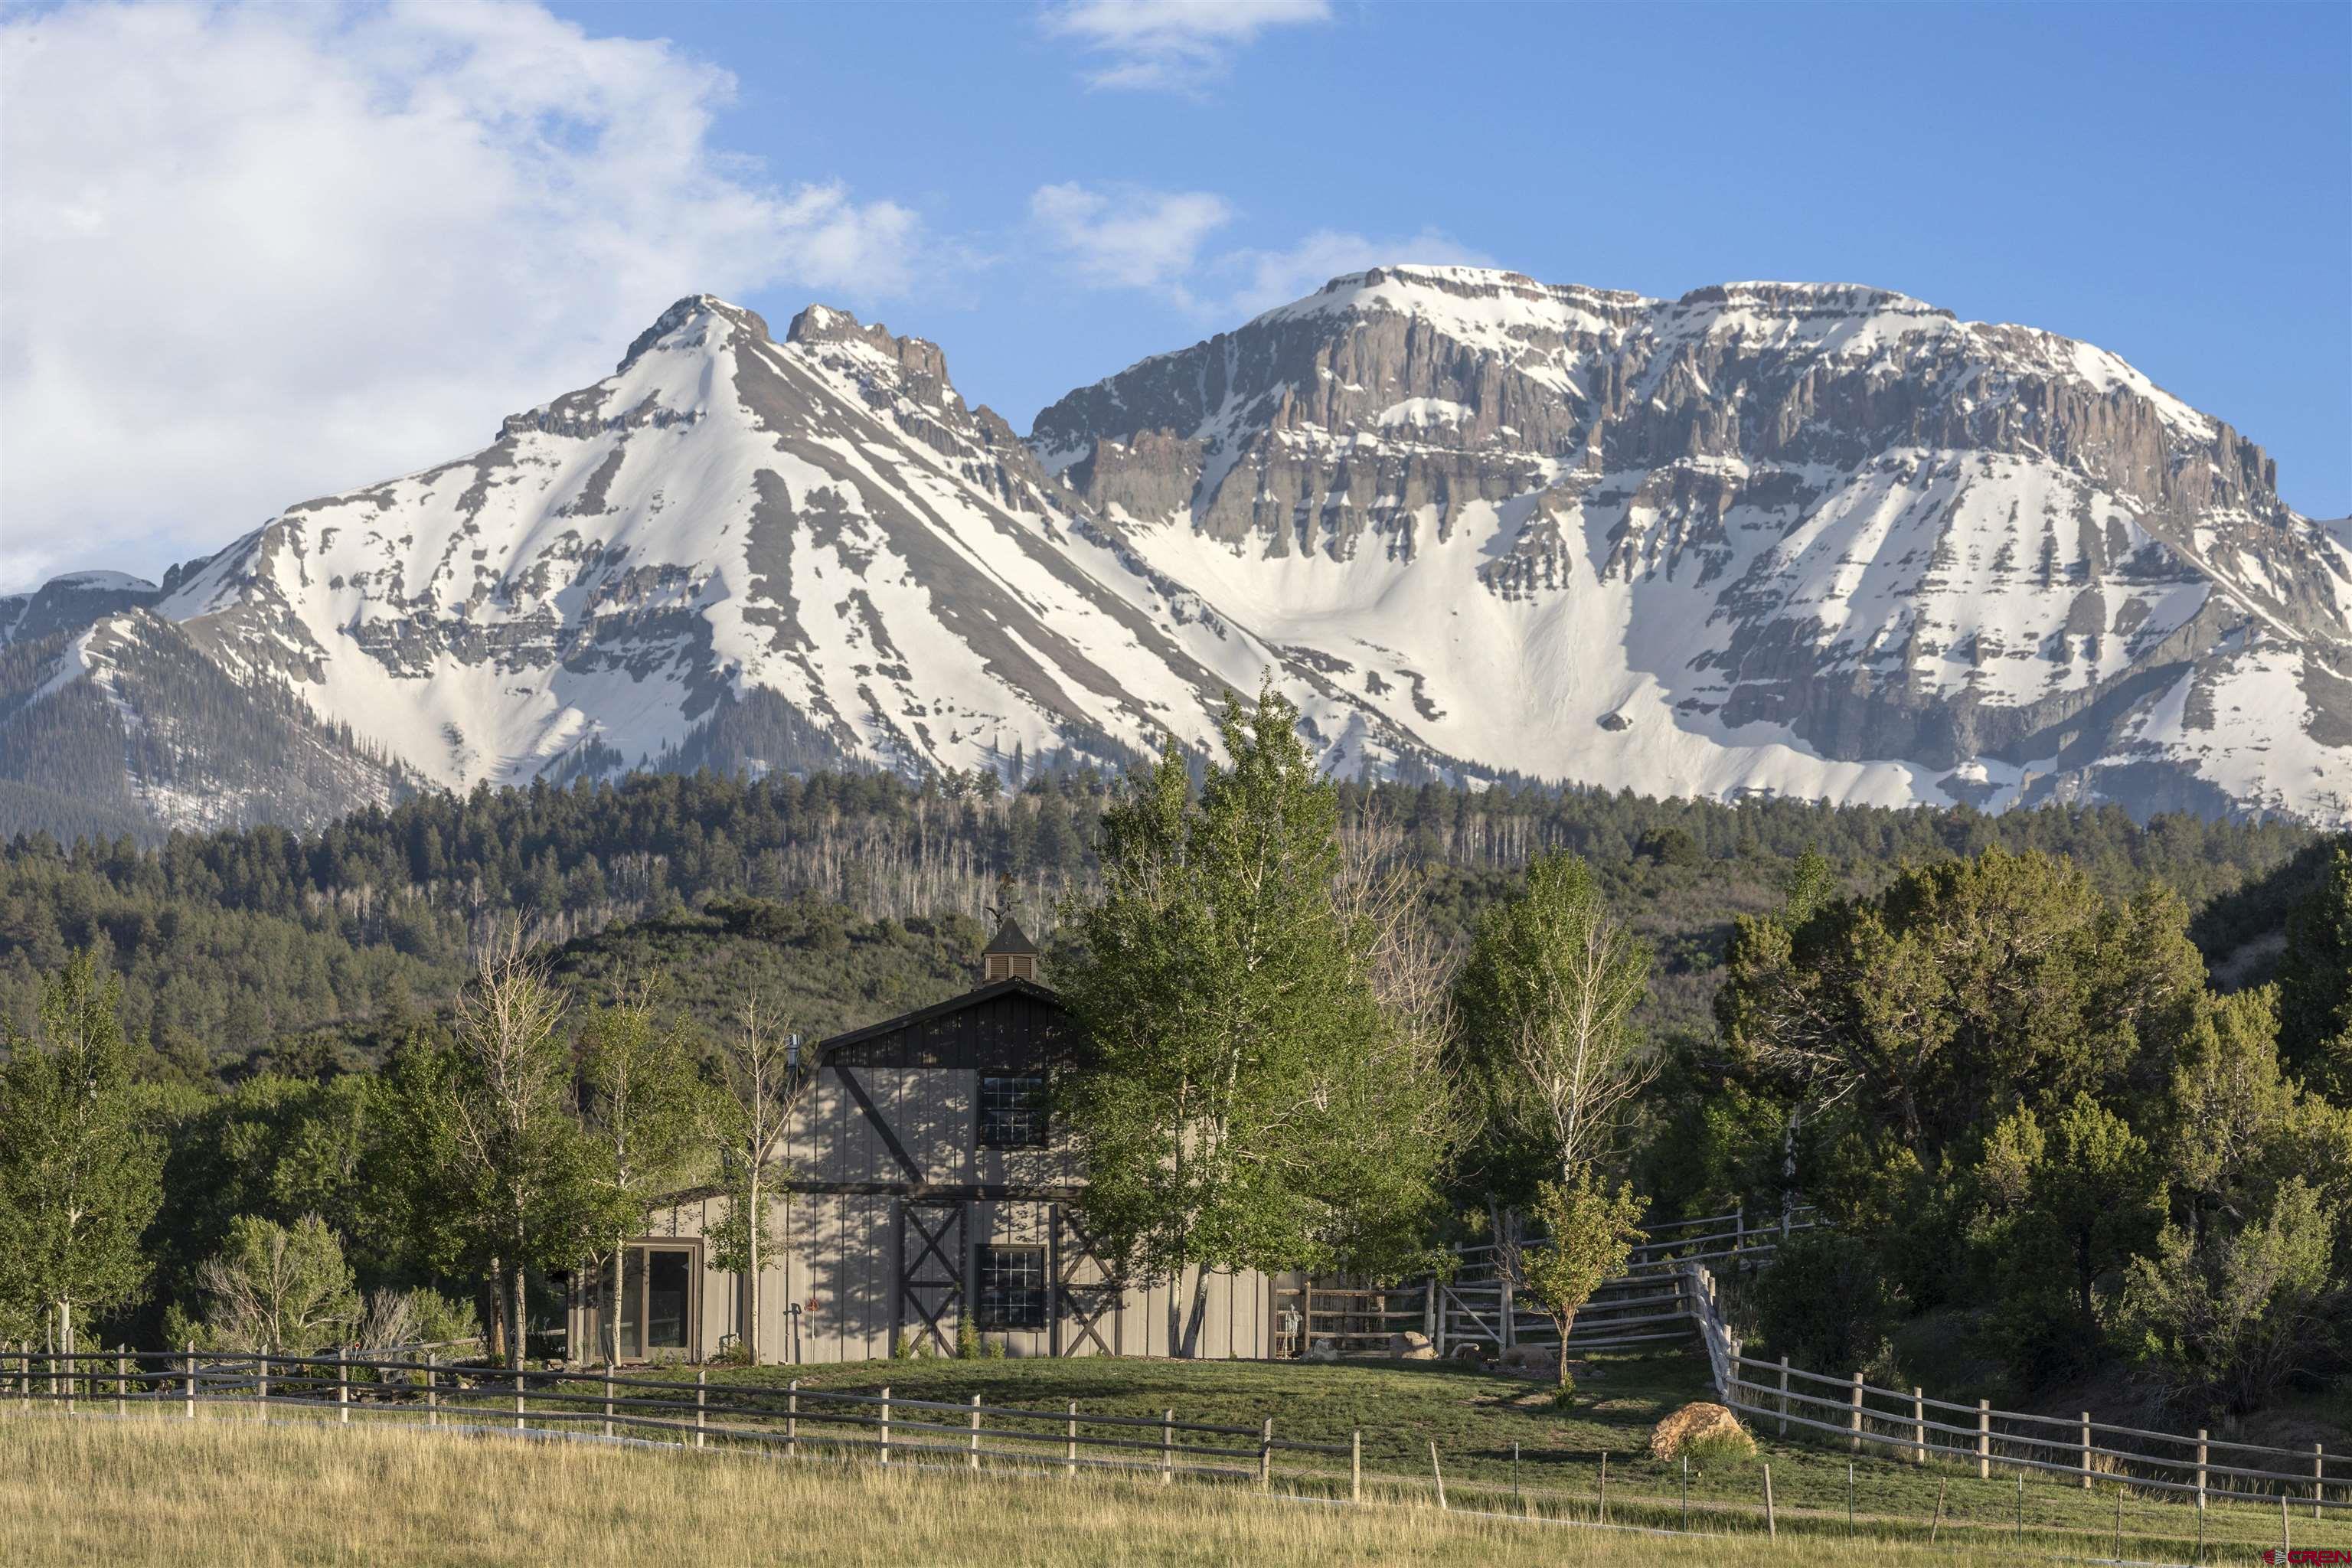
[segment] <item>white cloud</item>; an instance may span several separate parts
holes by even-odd
[[[1031,215],[1045,246],[1061,256],[1074,279],[1088,287],[1132,289],[1156,294],[1202,321],[1228,325],[1312,292],[1334,277],[1381,265],[1413,264],[1492,266],[1492,258],[1431,228],[1394,240],[1329,229],[1314,231],[1289,247],[1276,249],[1233,248],[1203,256],[1208,238],[1237,216],[1231,204],[1211,192],[1161,192],[1128,184],[1099,189],[1070,182],[1040,187],[1031,196]]]
[[[1196,268],[1202,245],[1213,232],[1232,220],[1232,207],[1220,195],[1199,192],[1169,193],[1123,185],[1099,191],[1071,182],[1040,187],[1031,197],[1030,211],[1047,246],[1063,255],[1080,281],[1095,287],[1126,287],[1164,292],[1189,305],[1182,279]]]
[[[823,184],[784,187],[709,143],[711,117],[733,89],[730,76],[662,42],[594,37],[538,7],[430,5],[385,8],[83,6],[16,16],[0,26],[5,209],[0,220],[0,583],[16,588],[66,567],[107,563],[142,570],[216,547],[294,501],[404,471],[485,443],[502,415],[608,373],[621,348],[675,297],[699,290],[740,294],[783,282],[866,300],[904,290],[917,272],[921,224],[908,209]]]
[[[1090,84],[1100,88],[1193,90],[1224,72],[1234,53],[1268,28],[1328,21],[1332,12],[1328,0],[1072,0],[1046,12],[1046,27],[1053,34],[1079,40],[1106,62],[1086,76]]]

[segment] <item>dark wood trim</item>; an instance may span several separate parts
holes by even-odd
[[[905,1028],[918,1026],[1003,996],[1020,994],[1059,1007],[1058,995],[1033,981],[1012,978],[992,983],[931,1005],[840,1034],[819,1043],[819,1061],[831,1062],[837,1052]]]
[[[924,1183],[923,1173],[896,1135],[861,1083],[847,1065],[835,1063],[834,1069],[898,1163],[907,1171],[913,1183],[919,1186]]]
[[[950,1310],[965,1311],[964,1279],[959,1264],[944,1248],[951,1231],[959,1258],[964,1250],[966,1204],[957,1200],[905,1200],[898,1205],[898,1290],[902,1309],[909,1309],[941,1355],[953,1355],[956,1347],[940,1322]],[[936,1312],[927,1308],[915,1291],[929,1289],[944,1289],[947,1292]],[[944,1280],[919,1278],[924,1263],[935,1258],[949,1276]],[[944,1211],[935,1226],[925,1223],[920,1210],[933,1208]],[[911,1260],[905,1254],[909,1235],[919,1244]],[[902,1324],[907,1312],[898,1315]]]
[[[950,1199],[1057,1202],[1074,1200],[1083,1189],[1076,1184],[849,1183],[788,1182],[778,1184],[777,1191],[829,1195],[875,1195],[901,1197],[915,1201],[940,1201]]]
[[[1089,1339],[1101,1354],[1115,1354],[1098,1329],[1102,1318],[1120,1302],[1123,1293],[1092,1238],[1068,1204],[1055,1204],[1052,1209],[1057,1273],[1055,1287],[1056,1297],[1071,1321],[1073,1330],[1066,1344],[1060,1344],[1057,1315],[1057,1354],[1076,1355]],[[1103,1275],[1097,1282],[1079,1283],[1076,1275],[1089,1262]],[[1066,1229],[1074,1247],[1065,1248],[1059,1240]]]

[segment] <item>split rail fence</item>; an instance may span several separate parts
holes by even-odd
[[[952,1460],[976,1469],[983,1465],[1157,1472],[1162,1479],[1213,1477],[1270,1485],[1278,1455],[1348,1461],[1350,1497],[1361,1498],[1361,1432],[1346,1444],[1312,1443],[1276,1436],[1272,1417],[1255,1426],[1107,1414],[1025,1409],[908,1398],[816,1389],[709,1383],[699,1370],[695,1384],[604,1371],[508,1370],[436,1359],[204,1352],[191,1347],[181,1352],[0,1352],[0,1400],[128,1414],[135,1406],[195,1418],[198,1405],[247,1407],[263,1422],[275,1411],[312,1412],[347,1425],[354,1413],[421,1417],[425,1425],[665,1437],[699,1448],[717,1443],[758,1445],[788,1455],[856,1448],[882,1463]]]
[[[2073,1418],[1994,1409],[1983,1399],[1972,1405],[1927,1397],[1919,1386],[1902,1391],[1870,1384],[1859,1370],[1841,1378],[1746,1355],[1725,1324],[1712,1279],[1703,1264],[1690,1267],[1698,1287],[1688,1292],[1719,1399],[1760,1429],[1826,1438],[1855,1454],[1874,1450],[1918,1465],[1945,1460],[1973,1469],[1980,1480],[1996,1472],[2052,1474],[2076,1479],[2085,1492],[2099,1479],[2168,1494],[2202,1509],[2216,1500],[2307,1506],[2314,1520],[2332,1510],[2352,1510],[2352,1456],[2328,1457],[2320,1443],[2303,1450],[2215,1439],[2203,1428],[2191,1436],[2095,1421],[2086,1411]]]
[[[1255,1426],[1064,1408],[1033,1409],[813,1388],[652,1377],[604,1370],[520,1372],[423,1355],[276,1355],[202,1352],[189,1347],[173,1352],[0,1351],[0,1405],[196,1418],[200,1410],[266,1421],[372,1422],[658,1443],[971,1470],[1122,1474],[1139,1481],[1209,1480],[1354,1502],[1425,1500],[1556,1523],[1631,1526],[1663,1533],[1796,1530],[1882,1536],[2030,1541],[2022,1480],[2012,1521],[2004,1500],[1989,1517],[1981,1497],[1947,1512],[1939,1488],[1933,1519],[1904,1512],[1895,1490],[1858,1494],[1850,1466],[1842,1512],[1813,1486],[1809,1504],[1773,1503],[1769,1465],[1748,1497],[1693,1495],[1694,1474],[1635,1461],[1612,1479],[1608,1455],[1530,1457],[1527,1487],[1514,1444],[1506,1487],[1494,1455],[1472,1451],[1441,1461],[1438,1446],[1409,1431],[1353,1429],[1341,1443],[1278,1436],[1271,1417]],[[1969,1461],[2049,1470],[2048,1439],[1987,1424],[1965,1428],[1926,1414],[1958,1406],[1916,1400],[1899,1410],[1864,1401],[1840,1406],[1791,1369],[1787,1419],[1794,1431]],[[2199,1563],[2231,1542],[2261,1544],[2242,1507],[2217,1509],[2210,1546],[2204,1509],[2137,1508],[2126,1531],[2123,1485],[2116,1486],[2112,1534],[2101,1502],[2090,1512],[2038,1510],[2030,1539],[2041,1548],[2079,1554],[2091,1551],[2187,1552],[2193,1518]],[[1684,1293],[1725,1395],[1759,1425],[1780,1418],[1780,1387],[1745,1374],[1766,1364],[1743,1355],[1723,1325],[1711,1275],[1692,1265]],[[2285,1545],[2292,1472],[2209,1463],[2200,1502],[2275,1499],[2276,1542]],[[2352,1507],[2352,1479],[2316,1454],[2305,1494],[2314,1511]],[[2100,1480],[2163,1489],[2142,1470],[2147,1453],[2116,1449]],[[1426,1448],[1429,1469],[1420,1477],[1381,1466],[1412,1463]],[[2126,1429],[2098,1426],[2099,1447]],[[2245,1445],[2213,1445],[2252,1454],[2279,1453]]]

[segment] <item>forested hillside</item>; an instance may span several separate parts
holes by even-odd
[[[793,904],[788,938],[757,920],[740,929],[812,957],[793,960],[813,1028],[861,1022],[961,981],[999,876],[1015,878],[1024,919],[1050,933],[1063,895],[1088,884],[1107,778],[1082,773],[1034,776],[1015,792],[954,775],[917,787],[878,773],[743,780],[708,773],[641,775],[622,783],[420,797],[392,810],[366,809],[312,837],[272,827],[173,837],[163,847],[20,834],[0,854],[0,1017],[28,1027],[40,976],[87,947],[123,976],[125,1024],[152,1076],[202,1083],[273,1060],[309,1070],[379,1053],[387,1023],[436,1008],[459,984],[469,944],[501,921],[519,920],[540,939],[560,943],[646,919],[656,925],[626,940],[689,947],[736,928],[689,913],[717,900]],[[1343,821],[1375,817],[1400,829],[1432,876],[1429,908],[1437,933],[1454,942],[1531,854],[1566,848],[1590,860],[1616,908],[1657,946],[1662,963],[1645,1015],[1657,1028],[1702,1029],[1734,918],[1779,906],[1790,865],[1808,848],[1823,855],[1850,891],[1874,891],[1903,865],[1996,847],[2065,854],[2107,895],[2162,880],[2203,912],[2194,933],[2231,984],[2263,978],[2293,891],[2317,874],[2307,827],[2164,816],[2137,826],[2121,810],[2054,807],[2002,815],[1829,807],[1777,799],[1733,806],[1595,792],[1341,785]]]

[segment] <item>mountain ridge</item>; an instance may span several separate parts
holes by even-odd
[[[1356,272],[1196,344],[1144,359],[1041,410],[1027,437],[955,391],[940,345],[813,303],[775,340],[762,316],[707,294],[677,300],[626,348],[611,376],[504,419],[490,445],[449,463],[294,507],[161,584],[88,573],[0,602],[0,649],[94,626],[151,660],[203,659],[232,685],[288,693],[325,735],[351,734],[352,798],[677,765],[1008,770],[1014,756],[1123,766],[1166,732],[1209,748],[1221,692],[1271,683],[1295,702],[1326,766],[1474,782],[1512,775],[1727,798],[1758,791],[1895,805],[2113,799],[2132,807],[2352,820],[2352,543],[2279,502],[2268,457],[2105,351],[2030,328],[1969,322],[1905,295],[1859,285],[1718,284],[1667,300],[1477,268],[1397,267]],[[0,681],[0,777],[27,781],[26,714],[89,672],[56,655]],[[171,823],[187,816],[200,736],[163,791],[130,775],[122,796]],[[275,803],[265,787],[203,820],[313,819],[316,794]],[[176,629],[175,644],[114,625],[142,614]]]

